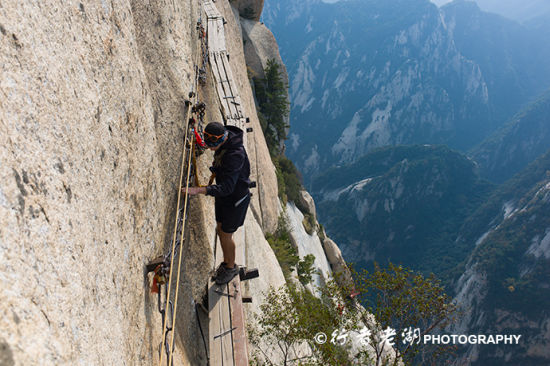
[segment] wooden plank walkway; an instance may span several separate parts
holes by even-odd
[[[213,282],[210,283],[208,292],[209,314],[209,343],[210,365],[235,366],[248,366],[248,347],[246,333],[246,323],[243,309],[241,283],[239,276],[236,276],[233,280],[226,285],[217,285]],[[244,229],[240,228],[235,234],[235,242],[237,243],[236,258],[237,263],[244,263]],[[221,253],[221,248],[217,242],[218,247],[216,252],[221,254],[218,256],[216,266],[222,262]]]
[[[209,281],[208,299],[209,303],[209,340],[210,366],[248,366],[248,349],[242,299],[241,282],[238,275],[229,284],[220,286]],[[225,21],[212,1],[204,1],[203,8],[207,16],[207,27],[209,58],[219,100],[226,125],[233,125],[244,131],[244,145],[246,149],[246,119],[243,114],[238,87],[234,80],[229,61],[229,54],[226,47],[224,28]],[[237,244],[236,263],[246,265],[244,252],[245,238],[243,225],[234,235],[234,239]],[[221,248],[217,243],[218,247],[215,252],[220,253],[216,259],[216,267],[222,262]]]
[[[219,99],[222,106],[224,118],[227,125],[232,125],[246,131],[246,119],[243,113],[241,103],[241,99],[229,62],[229,54],[226,46],[224,30],[224,20],[212,1],[207,1],[202,4],[208,19],[207,24],[208,43],[210,63],[213,72]]]

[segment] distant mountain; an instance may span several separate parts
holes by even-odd
[[[465,259],[473,246],[456,246],[455,241],[456,235],[465,220],[488,196],[492,189],[491,185],[482,181],[476,176],[474,164],[464,156],[443,146],[398,146],[378,149],[366,155],[351,165],[329,170],[313,182],[312,191],[317,203],[318,213],[328,232],[339,244],[346,259],[361,267],[369,267],[373,261],[400,263],[428,273],[433,272],[441,276],[449,275],[449,271]]]
[[[290,137],[287,143],[287,153],[303,173],[308,185],[311,177],[331,165],[350,163],[371,150],[381,146],[407,144],[445,144],[463,151],[475,146],[497,129],[542,91],[550,86],[550,48],[544,46],[547,42],[536,32],[504,18],[482,12],[474,3],[456,2],[440,10],[427,0],[351,0],[330,4],[317,0],[266,0],[263,18],[277,38],[290,75],[290,92],[292,103]]]
[[[522,170],[530,163],[550,149],[550,92],[547,92],[538,100],[527,107],[519,113],[506,125],[475,148],[471,150],[470,154],[475,161],[479,163],[481,174],[495,182],[503,182]]]
[[[547,0],[520,0],[522,1],[514,0],[475,0],[479,7],[484,11],[499,14],[505,17],[521,22],[526,22],[545,14],[550,14],[550,2]]]
[[[292,105],[290,138],[287,142],[287,153],[300,169],[317,203],[320,222],[340,245],[346,259],[367,269],[375,261],[400,263],[418,270],[437,273],[467,310],[453,334],[523,334],[525,339],[518,347],[462,347],[460,365],[548,365],[550,360],[550,271],[550,158],[549,145],[548,96],[539,97],[550,85],[550,49],[547,45],[550,28],[543,13],[521,24],[480,10],[475,4],[459,0],[440,9],[427,0],[348,0],[329,5],[320,0],[266,0],[263,19],[274,32],[289,72]],[[484,180],[481,176],[497,182],[499,186]]]
[[[454,334],[521,334],[522,339],[519,345],[493,346],[464,346],[459,349],[456,365],[494,366],[499,365],[547,365],[550,360],[550,327],[550,188],[550,152],[541,157],[503,185],[496,187],[477,178],[474,164],[462,155],[441,146],[401,146],[377,149],[349,166],[330,169],[312,183],[320,218],[326,225],[328,233],[339,242],[346,259],[360,268],[369,268],[374,261],[384,263],[389,260],[426,272],[435,272],[453,293],[463,312],[450,332]]]
[[[454,147],[465,149],[480,141],[497,127],[497,122],[491,119],[488,89],[479,66],[463,57],[457,49],[436,6],[427,0],[397,0],[389,1],[367,0],[352,0],[330,4],[312,0],[283,0],[279,1],[266,1],[263,18],[276,35],[291,78],[290,92],[292,101],[291,131],[287,152],[307,178],[330,165],[351,162],[372,149],[388,145],[423,143],[444,143]]]
[[[475,2],[461,0],[457,0],[441,8],[447,26],[460,53],[468,59],[476,63],[480,68],[488,87],[492,118],[504,122],[522,108],[525,104],[538,96],[550,86],[550,47],[545,46],[549,39],[536,29],[532,29],[498,15],[481,11]]]
[[[523,23],[527,28],[532,30],[538,33],[541,38],[546,40],[550,39],[550,12],[547,12],[531,19]]]
[[[461,366],[466,360],[473,365],[487,366],[504,364],[548,365],[550,361],[550,282],[550,153],[547,153],[501,187],[465,222],[456,243],[462,247],[473,243],[477,246],[468,259],[456,286],[457,300],[463,307],[464,313],[454,331],[458,333],[481,334],[485,333],[502,334],[522,334],[522,340],[518,346],[471,346],[456,364]]]

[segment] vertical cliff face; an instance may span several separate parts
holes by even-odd
[[[164,252],[172,230],[186,111],[184,102],[193,88],[194,66],[199,61],[200,51],[195,25],[200,16],[199,5],[191,1],[154,1],[146,3],[127,1],[74,3],[71,7],[56,0],[37,4],[25,2],[4,3],[0,11],[2,65],[0,118],[2,122],[0,204],[1,215],[0,272],[2,287],[2,349],[8,364],[132,364],[153,362],[160,339],[160,320],[156,312],[156,299],[149,296],[149,285],[142,268],[150,259]],[[194,203],[193,230],[189,256],[184,261],[181,290],[184,304],[178,314],[179,357],[193,361],[204,357],[191,301],[200,297],[212,256],[204,227],[213,227],[209,217],[212,207]],[[209,118],[221,120],[214,89],[209,84],[200,91],[200,98],[209,105]],[[277,202],[276,185],[265,183],[262,189]],[[276,205],[274,219],[258,210],[262,222],[276,222]],[[258,176],[269,175],[258,168]]]
[[[214,83],[208,66],[205,83],[196,85],[196,66],[203,62],[197,21],[206,21],[199,2],[188,0],[113,1],[93,0],[67,4],[58,0],[38,2],[8,0],[0,4],[0,158],[0,312],[0,364],[70,364],[123,365],[152,364],[157,359],[161,325],[156,296],[150,295],[150,279],[143,268],[151,259],[167,252],[172,238],[185,125],[190,116],[185,102],[192,90],[207,107],[205,122],[223,119]],[[246,291],[256,299],[249,312],[257,310],[263,290],[284,284],[284,276],[263,233],[275,231],[280,210],[275,172],[258,120],[244,56],[242,28],[249,40],[256,36],[246,30],[261,26],[256,19],[261,12],[263,1],[229,3],[225,0],[215,2],[226,21],[225,30],[231,65],[241,96],[245,115],[250,118],[254,132],[247,135],[252,177],[258,183],[244,228],[237,237],[238,245],[243,246],[248,267],[259,267],[262,276],[246,285]],[[184,243],[176,327],[176,362],[202,364],[206,362],[193,304],[202,297],[213,260],[214,216],[213,199],[195,196],[190,200],[187,239]],[[199,181],[207,183],[212,154],[208,151],[199,158]],[[248,44],[256,49],[269,49],[261,38]],[[243,18],[251,6],[257,16]],[[268,57],[281,59],[275,49]]]
[[[159,341],[160,328],[155,299],[150,296],[143,269],[148,260],[162,252],[171,231],[185,114],[184,101],[192,87],[194,63],[198,53],[195,23],[199,16],[199,6],[193,1],[150,1],[147,5],[137,1],[86,1],[68,4],[54,0],[37,3],[14,1],[4,2],[0,9],[1,79],[0,190],[1,231],[0,252],[0,280],[3,294],[1,328],[3,349],[10,354],[7,364],[151,364]],[[182,313],[181,320],[193,325],[181,330],[181,357],[194,359],[199,348],[189,335],[199,335],[192,313]],[[198,264],[208,262],[208,246],[194,247],[194,259]],[[183,287],[189,290],[205,273],[189,271]],[[190,303],[192,290],[184,303]]]

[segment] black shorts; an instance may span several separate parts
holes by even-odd
[[[245,198],[234,203],[222,201],[218,199],[215,200],[215,213],[216,221],[221,224],[222,231],[226,233],[234,233],[238,228],[244,224],[245,219],[250,200],[250,193],[248,193]]]

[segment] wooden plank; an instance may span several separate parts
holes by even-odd
[[[242,118],[242,111],[240,95],[239,90],[236,84],[229,61],[229,57],[227,53],[225,54],[220,54],[224,68],[225,73],[230,84],[231,95],[235,97],[233,101],[237,104],[234,104],[236,111],[240,112],[236,118]]]
[[[227,97],[232,95],[231,94],[229,86],[225,72],[223,66],[220,61],[220,52],[216,52],[212,58],[215,64],[216,71],[217,81],[221,86],[223,91],[223,95],[219,97],[224,100],[220,102],[225,104],[227,108],[226,114],[231,116],[233,109],[230,103],[230,98]]]
[[[235,328],[232,339],[233,343],[235,366],[249,366],[248,359],[247,340],[244,314],[242,300],[241,284],[238,275],[229,284],[229,293],[233,296],[229,298],[231,309],[231,315],[232,323]]]
[[[234,78],[227,54],[220,53],[221,60],[224,67],[225,74],[227,78],[232,98],[230,101],[232,108],[232,117],[234,125],[240,128],[244,131],[245,129],[244,123],[241,122],[241,119],[244,119],[244,114],[242,110],[242,104],[239,91],[239,88],[238,88]]]
[[[245,128],[240,119],[244,117],[242,110],[240,97],[234,80],[232,74],[226,50],[225,42],[224,27],[222,19],[210,19],[218,14],[214,4],[210,2],[205,2],[205,11],[209,17],[208,26],[208,34],[210,55],[210,59],[215,78],[221,85],[217,85],[217,90],[226,118],[228,124],[236,126],[244,130]]]
[[[225,41],[223,20],[219,18],[217,19],[213,19],[209,18],[207,23],[208,25],[208,42],[209,50],[212,52],[226,51],[226,45]]]
[[[218,50],[221,51],[227,51],[226,45],[225,38],[224,26],[223,19],[219,18],[216,20],[218,39]]]
[[[216,62],[219,68],[220,75],[224,80],[224,89],[226,92],[226,98],[230,108],[231,114],[231,118],[235,119],[238,112],[235,104],[233,103],[236,95],[238,95],[238,92],[235,88],[235,83],[230,74],[227,70],[229,69],[228,61],[226,52],[220,52],[216,58]]]
[[[237,276],[227,285],[218,285],[211,283],[208,293],[209,299],[209,344],[211,365],[234,366],[248,366],[248,356],[245,320],[242,303],[241,286],[239,276]],[[245,242],[244,228],[240,228],[235,234],[234,237],[237,244],[236,253],[236,262],[239,264],[245,264],[244,248]],[[218,247],[215,253],[219,253],[216,258],[217,266],[221,263],[223,258],[221,247],[218,243]],[[224,293],[232,296],[223,295]]]
[[[221,17],[221,15],[215,6],[211,1],[207,1],[203,3],[203,7],[208,18],[216,18]]]
[[[224,28],[223,19],[220,14],[216,12],[212,15],[213,11],[208,9],[206,6],[205,11],[207,14],[207,20],[208,44],[210,51],[219,51],[225,49],[225,43]]]
[[[217,25],[217,21],[214,19],[208,19],[207,25],[208,39],[208,44],[209,52],[218,52],[218,48],[219,48],[217,43],[219,36],[217,31],[218,29]]]
[[[221,79],[223,79],[219,72],[219,66],[218,68],[216,53],[212,53],[210,57],[211,68],[213,71],[216,87],[224,115],[226,119],[230,119],[231,109],[227,98],[225,98],[226,94],[227,94],[224,88],[224,84]]]
[[[221,294],[224,293],[228,294],[228,285],[219,286],[213,282],[209,289],[209,337],[210,359],[211,365],[234,366],[233,355],[233,345],[232,340],[233,334],[230,313],[230,301],[228,296]]]
[[[232,329],[231,325],[229,297],[221,294],[228,293],[228,285],[217,285],[209,279],[208,299],[209,311],[209,343],[210,365],[234,366],[233,361],[233,353],[232,336],[231,332],[225,333]],[[223,260],[223,254],[219,240],[215,239],[215,244],[218,248],[213,248],[214,253],[216,253],[215,264],[216,268]]]
[[[236,106],[232,102],[234,98],[234,94],[231,85],[230,80],[226,72],[226,68],[223,62],[226,57],[226,53],[222,52],[218,52],[214,57],[220,79],[219,81],[222,83],[224,94],[223,98],[228,106],[228,113],[233,120],[237,112]]]

